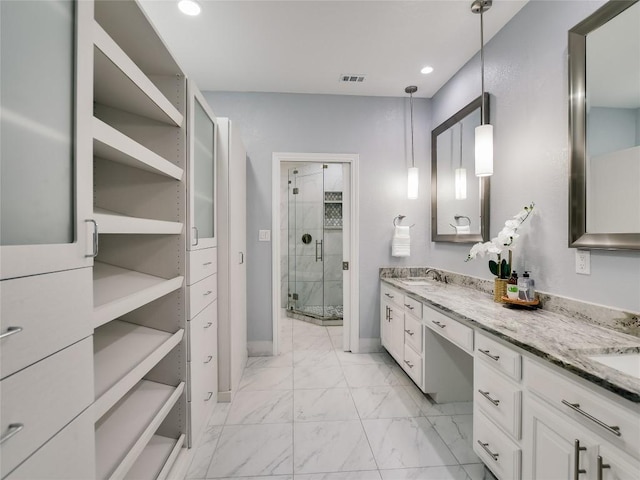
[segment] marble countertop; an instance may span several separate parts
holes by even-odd
[[[635,403],[640,403],[640,380],[589,359],[588,355],[607,353],[623,353],[640,352],[640,339],[636,337],[587,323],[577,319],[544,310],[526,310],[507,308],[502,304],[494,302],[492,296],[475,289],[436,282],[429,278],[430,286],[408,285],[399,278],[381,278],[381,280],[471,327],[485,331],[506,341]]]

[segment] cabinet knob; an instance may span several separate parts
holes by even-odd
[[[497,453],[492,452],[489,448],[489,443],[484,443],[480,440],[477,440],[477,442],[491,457],[494,461],[498,461],[499,454]]]
[[[441,328],[445,328],[447,326],[438,321],[432,321],[432,323],[434,323],[436,325]]]
[[[415,366],[408,361],[406,360],[403,362],[409,366],[409,368],[413,368]]]
[[[415,333],[409,330],[410,329],[405,329],[405,331],[408,335],[413,336],[414,334]]]
[[[500,402],[500,400],[494,399],[491,397],[488,391],[484,391],[480,389],[478,389],[478,392],[484,397],[492,403],[493,405],[498,406]]]
[[[489,350],[485,350],[479,349],[477,350],[482,353],[488,357],[495,361],[498,361],[500,357],[499,355],[492,355]]]

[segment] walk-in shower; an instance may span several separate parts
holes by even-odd
[[[294,167],[288,169],[287,235],[288,241],[287,264],[287,311],[290,316],[326,325],[340,325],[343,317],[343,284],[342,280],[343,236],[343,211],[342,164],[331,164],[312,163]]]

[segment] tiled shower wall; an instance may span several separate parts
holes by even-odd
[[[342,242],[343,238],[342,229],[325,229],[323,246],[324,262],[315,262],[315,238],[322,235],[321,231],[310,232],[314,239],[311,244],[303,246],[302,253],[298,260],[297,292],[299,296],[299,305],[323,305],[323,283],[315,278],[321,278],[319,269],[324,267],[324,304],[334,306],[342,305]],[[289,200],[288,183],[288,171],[292,164],[282,164],[280,177],[281,199],[280,209],[281,221],[281,240],[280,251],[281,273],[281,307],[286,308],[288,304],[289,276],[289,254],[293,255],[295,251],[294,246],[290,245],[288,204]],[[329,164],[324,173],[324,191],[342,192],[342,166],[337,164]],[[304,228],[300,228],[295,233],[295,241],[300,243]]]

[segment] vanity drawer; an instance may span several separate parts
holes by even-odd
[[[190,308],[189,313],[189,319],[193,319],[199,313],[208,305],[214,301],[217,297],[217,273],[202,280],[195,284],[188,287],[189,301]]]
[[[381,283],[381,292],[382,298],[394,303],[399,306],[404,308],[404,294],[397,290],[384,283]]]
[[[87,409],[37,451],[8,476],[5,480],[85,480],[95,477],[95,447],[94,414],[91,409]]]
[[[404,340],[405,344],[409,344],[413,350],[419,354],[423,353],[423,338],[422,331],[423,327],[422,323],[411,315],[405,313],[404,320]]]
[[[217,272],[217,248],[206,248],[208,249],[195,250],[188,252],[188,262],[189,268],[187,276],[187,285],[192,285],[209,276]]]
[[[529,359],[525,359],[524,368],[524,378],[527,388],[550,403],[564,414],[602,436],[606,440],[622,448],[636,457],[640,449],[640,414],[637,409],[637,405],[628,409],[606,397],[568,378],[563,374]],[[619,428],[619,436],[610,430],[607,426]]]
[[[448,339],[469,353],[473,354],[473,345],[474,333],[472,329],[426,306],[423,310],[423,320],[429,328]]]
[[[521,355],[506,346],[495,341],[480,333],[476,333],[475,338],[475,343],[476,353],[475,358],[478,358],[515,380],[520,381],[521,377],[521,371],[522,359]]]
[[[83,268],[74,270],[2,281],[0,285],[0,334],[14,333],[0,339],[0,378],[4,378],[90,335],[93,330],[90,320],[93,311],[92,268]]]
[[[422,370],[423,360],[421,356],[412,349],[409,345],[404,345],[404,351],[403,368],[405,371],[421,389],[423,388],[422,375]]]
[[[521,477],[521,449],[512,441],[480,411],[476,410],[473,416],[473,447],[475,452],[496,476],[499,480],[519,480]]]
[[[522,399],[522,392],[519,386],[515,384],[482,362],[474,362],[474,407],[482,409],[485,414],[502,427],[518,441],[521,437]]]
[[[0,420],[0,435],[4,436],[11,430],[18,432],[3,442],[0,452],[1,476],[3,477],[17,466],[91,404],[94,400],[93,381],[93,341],[89,337],[5,379],[0,382],[1,415]],[[24,426],[20,431],[9,426]]]
[[[404,296],[404,302],[405,312],[409,313],[419,319],[422,317],[422,304],[420,301],[416,300],[408,296]]]

